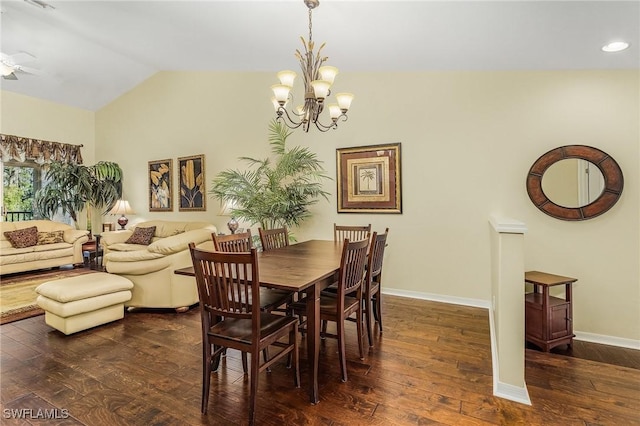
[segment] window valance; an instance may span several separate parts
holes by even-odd
[[[10,135],[0,134],[0,160],[4,162],[12,160],[23,162],[31,160],[39,164],[46,164],[55,161],[75,164],[82,164],[82,160],[81,149],[84,145],[75,145],[34,139]]]

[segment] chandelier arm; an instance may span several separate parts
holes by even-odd
[[[281,107],[278,108],[277,113],[278,115],[276,119],[281,121],[288,127],[292,129],[295,129],[301,126],[304,122],[304,121],[297,122],[292,119],[289,113],[285,108],[281,106]]]
[[[331,129],[335,129],[337,128],[337,124],[336,122],[332,122],[329,126],[322,124],[319,120],[315,120],[314,123],[318,130],[325,132],[329,131]]]

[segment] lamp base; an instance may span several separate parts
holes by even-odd
[[[125,230],[125,226],[127,225],[128,221],[128,220],[123,214],[117,221],[120,226],[121,226],[120,230]]]
[[[231,234],[235,234],[235,232],[238,228],[239,225],[235,218],[231,218],[231,219],[227,224],[228,227],[231,233]]]

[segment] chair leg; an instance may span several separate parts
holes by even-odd
[[[248,364],[247,363],[247,354],[246,352],[242,352],[242,362],[243,370],[244,374],[247,374],[248,368],[247,369]]]
[[[259,360],[259,353],[251,356],[250,398],[249,423],[250,425],[254,425],[255,421],[257,406],[258,373],[260,361]]]
[[[263,356],[265,364],[269,359],[269,355],[268,348],[264,348],[266,349],[263,349]],[[267,367],[266,370],[266,372],[270,373],[271,371],[270,367]]]
[[[206,415],[207,411],[210,389],[210,379],[212,366],[211,351],[211,347],[212,345],[208,343],[203,343],[203,375],[201,406],[201,412]]]
[[[369,345],[371,347],[373,347],[372,332],[371,326],[372,319],[372,315],[371,310],[372,306],[372,302],[369,297],[363,299],[363,305],[367,308],[363,311],[365,318],[365,325],[367,333]]]
[[[300,381],[299,358],[299,350],[297,336],[297,330],[296,332],[297,327],[294,325],[291,330],[289,335],[290,345],[292,342],[294,347],[293,350],[293,354],[290,353],[288,359],[288,363],[293,362],[294,370],[294,383],[296,388],[300,388]],[[287,366],[291,368],[291,365]]]
[[[213,358],[211,362],[212,364],[211,371],[217,371],[219,367],[221,358],[225,352],[226,348],[223,349],[222,353],[220,353],[219,348],[214,345],[213,348]]]
[[[346,361],[345,336],[344,322],[344,318],[337,318],[337,334],[340,366],[341,368],[342,382],[346,382],[348,380],[347,376]]]
[[[376,293],[374,297],[375,299],[377,318],[376,317],[378,324],[380,333],[382,333],[383,329],[382,323],[381,306],[381,293],[379,292],[377,293]]]
[[[357,334],[358,344],[359,350],[360,360],[364,360],[363,339],[363,316],[362,305],[360,303],[359,308],[356,312],[356,318]]]

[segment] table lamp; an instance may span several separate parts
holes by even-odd
[[[227,222],[227,226],[233,235],[237,229],[239,225],[237,221],[233,216],[233,211],[235,207],[235,201],[225,201],[219,213],[219,216],[228,216],[232,218]]]
[[[114,206],[109,213],[113,215],[121,214],[121,217],[117,221],[120,226],[121,226],[120,230],[125,230],[125,226],[127,225],[128,221],[124,214],[135,214],[135,213],[130,206],[129,202],[125,200],[118,200]]]

